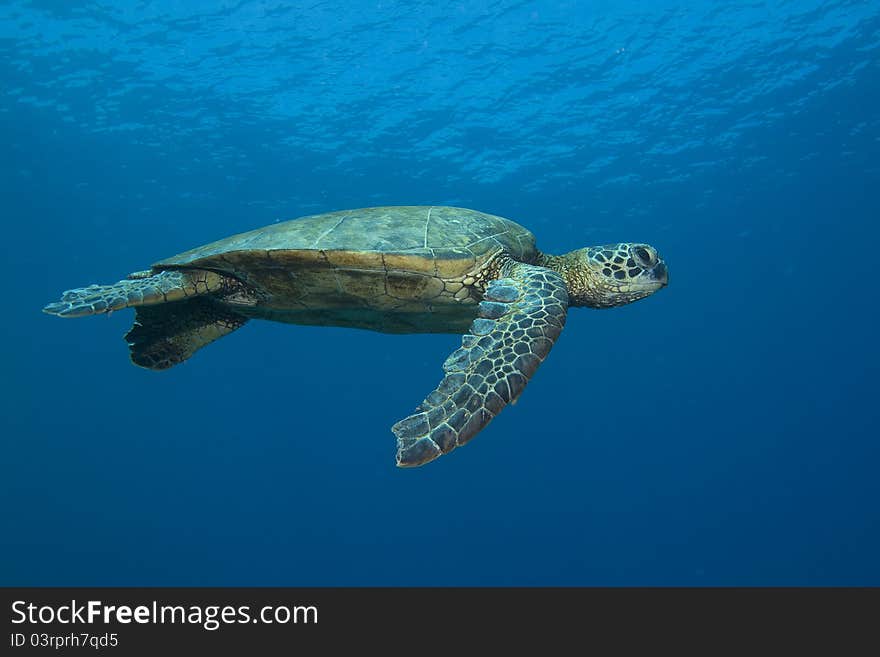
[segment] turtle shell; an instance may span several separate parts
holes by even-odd
[[[389,326],[388,313],[439,314],[428,321],[423,315],[418,321],[423,330],[437,330],[452,322],[448,330],[459,330],[461,322],[444,319],[442,306],[453,306],[477,300],[461,291],[462,283],[502,251],[518,261],[532,262],[536,256],[534,235],[518,224],[504,218],[468,209],[440,206],[393,206],[351,210],[308,216],[275,224],[210,243],[156,263],[153,269],[200,268],[228,273],[258,291],[261,300],[253,314],[282,321],[375,328],[375,321],[384,322],[382,330],[401,331],[405,328]],[[364,308],[379,312],[379,319],[364,312]]]

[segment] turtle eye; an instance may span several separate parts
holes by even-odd
[[[633,249],[633,253],[639,261],[640,260],[645,267],[651,267],[654,263],[654,259],[652,254],[645,248],[640,246]]]

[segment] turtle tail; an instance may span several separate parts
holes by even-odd
[[[221,275],[214,272],[203,270],[168,270],[155,273],[149,272],[138,272],[112,285],[94,285],[65,291],[60,300],[44,307],[42,312],[63,317],[80,317],[108,313],[128,307],[137,307],[169,302],[221,289],[225,278]]]

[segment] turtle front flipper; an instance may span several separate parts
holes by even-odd
[[[564,325],[568,306],[568,292],[562,277],[551,269],[512,261],[502,269],[502,278],[491,281],[479,306],[479,315],[462,341],[462,346],[449,356],[443,366],[446,375],[437,388],[423,401],[414,414],[396,423],[392,428],[398,441],[397,465],[403,467],[422,465],[469,441],[509,403],[515,401],[537,368],[552,348]]]
[[[129,307],[143,306],[169,302],[222,289],[227,277],[212,271],[192,269],[194,270],[167,270],[156,273],[142,272],[135,274],[112,285],[93,285],[66,291],[58,302],[49,304],[43,308],[43,312],[63,317],[78,317],[107,313]]]

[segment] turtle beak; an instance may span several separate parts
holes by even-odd
[[[668,285],[668,271],[667,267],[663,261],[660,261],[652,268],[651,273],[652,278],[664,287]]]

